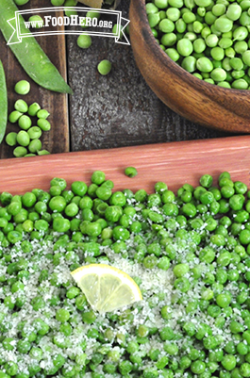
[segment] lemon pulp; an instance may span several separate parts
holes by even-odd
[[[133,303],[142,300],[142,294],[136,282],[126,273],[114,267],[104,264],[92,264],[83,266],[71,272],[72,277],[83,292],[92,308],[100,313],[111,312],[132,304]]]

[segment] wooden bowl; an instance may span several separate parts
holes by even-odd
[[[145,5],[145,0],[131,0],[129,17],[130,19],[130,35],[131,43],[137,65],[147,83],[157,96],[169,107],[174,111],[184,117],[192,121],[208,127],[214,128],[229,132],[235,132],[246,133],[250,132],[250,90],[243,90],[227,89],[210,84],[198,79],[183,69],[170,59],[164,51],[158,45],[152,33],[148,23]]]

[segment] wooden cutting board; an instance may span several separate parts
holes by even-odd
[[[154,185],[157,181],[165,181],[171,190],[175,190],[185,183],[189,183],[193,185],[198,185],[200,176],[206,173],[211,174],[216,180],[222,171],[230,171],[233,180],[240,180],[250,186],[250,136],[242,136],[217,139],[156,144],[105,150],[100,150],[51,155],[36,157],[1,160],[0,168],[0,192],[7,191],[16,194],[21,194],[34,188],[49,189],[49,182],[54,177],[65,178],[69,185],[76,180],[82,180],[89,184],[91,175],[94,170],[103,170],[106,174],[106,178],[114,181],[116,190],[121,190],[125,188],[129,188],[134,191],[142,188],[153,193]],[[124,167],[133,166],[137,168],[139,174],[133,178],[128,178],[124,173]]]
[[[38,102],[41,106],[49,111],[51,115],[48,119],[51,123],[52,127],[50,132],[44,132],[42,137],[43,149],[47,149],[52,153],[60,153],[69,151],[69,129],[68,118],[67,95],[52,92],[42,88],[32,81],[22,68],[6,43],[0,31],[0,58],[3,63],[6,75],[7,82],[9,114],[13,110],[15,101],[22,97],[29,105],[34,102]],[[67,82],[66,58],[65,39],[65,35],[56,35],[52,36],[42,36],[36,39],[52,62],[57,68]],[[28,80],[31,84],[31,90],[29,94],[25,96],[20,96],[15,93],[14,88],[16,82],[23,79]],[[22,10],[27,9],[32,9],[44,7],[51,7],[50,0],[33,0],[18,9]],[[8,146],[4,141],[0,147],[0,158],[6,158],[13,157],[13,148]],[[8,123],[7,132],[14,131],[18,132],[19,128],[17,124]],[[63,30],[63,27],[58,26],[56,30]],[[33,121],[33,125],[35,125],[36,118],[34,116]],[[56,15],[61,17],[61,12],[57,12]]]

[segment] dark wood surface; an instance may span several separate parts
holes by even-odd
[[[53,153],[65,152],[69,150],[74,151],[101,149],[157,143],[221,137],[231,135],[227,133],[208,129],[186,120],[172,111],[160,101],[147,85],[140,73],[135,63],[131,46],[120,45],[110,38],[92,37],[92,47],[86,50],[80,49],[77,45],[77,35],[40,37],[38,41],[61,73],[66,76],[66,62],[68,81],[74,92],[69,98],[68,107],[66,96],[44,90],[32,82],[31,95],[24,97],[28,103],[36,101],[51,112],[50,120],[52,125],[52,130],[48,133],[44,133],[43,142],[43,148],[47,148]],[[0,56],[6,66],[10,111],[13,107],[13,103],[19,96],[14,94],[14,85],[16,81],[27,78],[25,73],[4,43],[2,35],[0,35]],[[96,68],[98,63],[103,59],[109,59],[113,65],[111,73],[106,76],[99,75]],[[23,7],[51,6],[50,0],[34,0]],[[6,146],[4,141],[0,149],[1,158],[12,157],[12,148]],[[123,17],[128,18],[130,0],[123,0],[118,10],[122,10]],[[17,126],[9,124],[8,131],[17,129]],[[65,58],[65,46],[67,54]]]
[[[70,97],[71,150],[75,151],[138,145],[165,142],[211,138],[226,136],[231,134],[202,127],[179,116],[162,103],[150,89],[141,75],[135,63],[131,46],[127,46],[116,44],[113,39],[94,37],[92,46],[87,50],[80,50],[76,44],[77,36],[67,36],[68,75],[70,84],[74,91],[74,95]],[[111,73],[105,77],[100,76],[95,68],[101,59],[109,59],[113,65]],[[128,18],[130,0],[123,0],[118,10],[122,10],[123,17]]]
[[[49,120],[52,126],[50,132],[43,132],[42,141],[43,149],[46,149],[53,153],[65,152],[69,151],[69,134],[68,111],[68,102],[67,95],[51,92],[40,87],[29,78],[16,59],[7,45],[0,31],[0,58],[3,63],[5,71],[7,83],[9,113],[14,109],[14,102],[20,98],[26,101],[29,105],[34,102],[38,102],[42,108],[47,109],[50,113]],[[66,62],[66,53],[65,34],[45,37],[38,37],[37,40],[52,62],[57,68],[66,80],[67,75]],[[32,86],[29,95],[21,96],[15,93],[14,86],[20,80],[28,80]],[[19,9],[37,8],[45,6],[50,6],[50,1],[33,0]],[[0,147],[0,158],[6,158],[13,157],[13,147],[9,147],[4,141]],[[17,124],[8,123],[7,132],[13,131],[17,132],[20,130]],[[32,118],[33,125],[36,125],[37,117]],[[56,15],[60,15],[59,11]]]

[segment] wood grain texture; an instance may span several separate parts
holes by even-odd
[[[153,192],[154,184],[158,181],[163,181],[167,183],[170,189],[175,190],[181,185],[187,182],[194,185],[198,185],[198,180],[202,174],[209,173],[216,179],[222,171],[230,171],[233,180],[241,180],[249,186],[250,160],[250,136],[243,136],[188,142],[178,142],[166,144],[157,144],[106,150],[77,152],[47,156],[2,160],[0,168],[0,192],[7,191],[14,194],[26,192],[35,188],[49,189],[49,182],[54,177],[65,178],[69,184],[76,180],[83,180],[90,184],[90,177],[94,170],[103,170],[106,174],[106,178],[114,181],[116,190],[127,188],[135,191],[143,188],[149,192]],[[128,166],[135,166],[138,170],[138,176],[129,179],[124,173],[124,169]]]
[[[67,95],[51,92],[38,86],[37,84],[33,82],[22,68],[7,45],[0,31],[0,58],[3,62],[6,74],[7,81],[8,97],[9,112],[13,111],[15,101],[22,97],[28,104],[35,102],[39,103],[41,107],[47,109],[51,114],[48,119],[51,123],[52,127],[50,132],[44,132],[42,137],[43,149],[47,149],[52,153],[60,153],[69,151],[69,133],[68,112]],[[65,39],[65,35],[56,35],[54,36],[46,36],[38,37],[37,40],[45,52],[67,82],[66,56]],[[23,79],[28,80],[31,84],[31,89],[29,94],[25,96],[20,96],[15,93],[14,88],[16,82]],[[29,9],[52,6],[49,0],[33,0],[23,7],[19,7],[20,10]],[[6,158],[13,157],[13,148],[8,146],[4,141],[0,147],[0,158]],[[17,124],[8,123],[7,132],[13,131],[18,132],[19,128]],[[35,116],[32,120],[34,126],[36,122]],[[57,16],[62,15],[58,11]],[[63,28],[58,26],[58,30]]]
[[[130,13],[131,24],[130,29],[131,42],[136,62],[147,83],[160,99],[168,106],[176,112],[188,119],[206,126],[211,127],[230,132],[250,133],[250,91],[230,90],[214,86],[196,78],[185,71],[171,60],[159,46],[153,36],[148,23],[145,7],[145,0],[131,0]]]

